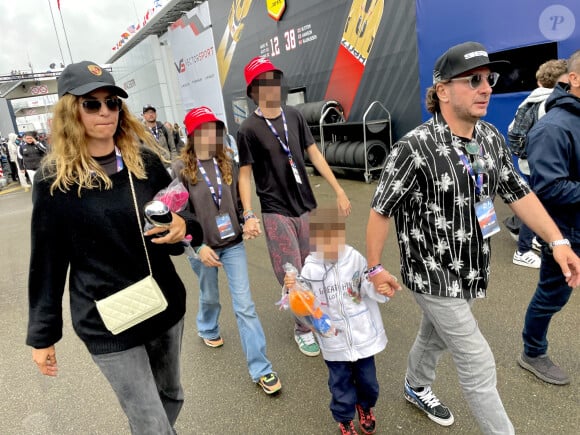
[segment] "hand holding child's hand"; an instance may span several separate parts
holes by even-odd
[[[384,295],[390,298],[394,296],[396,291],[400,291],[402,288],[398,282],[397,278],[395,277],[385,270],[383,270],[369,279],[373,284],[378,294]]]

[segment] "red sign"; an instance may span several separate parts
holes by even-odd
[[[35,86],[31,87],[30,91],[32,95],[44,94],[48,94],[48,89],[46,85],[38,85],[40,86]]]
[[[284,13],[285,12],[286,4],[285,0],[266,0],[266,3],[268,14],[273,20],[279,21]]]

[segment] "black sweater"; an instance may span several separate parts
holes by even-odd
[[[69,282],[70,304],[74,329],[92,354],[102,354],[125,350],[155,338],[182,318],[185,312],[185,289],[170,258],[170,253],[176,253],[177,245],[155,245],[146,240],[154,277],[169,303],[165,311],[118,335],[112,335],[105,327],[96,309],[95,301],[106,297],[147,276],[149,272],[133,204],[127,167],[110,177],[114,185],[111,190],[83,189],[79,198],[76,187],[65,193],[57,189],[51,196],[49,189],[54,178],[45,174],[37,179],[33,192],[33,207],[31,227],[31,255],[29,277],[29,319],[27,344],[36,348],[46,348],[62,338],[62,303],[67,271],[70,266]],[[172,181],[159,158],[148,151],[142,150],[147,179],[140,180],[132,176],[143,226],[143,206]],[[188,232],[193,236],[192,244],[200,244],[203,236],[201,228],[190,212],[186,211],[179,214],[186,219]]]

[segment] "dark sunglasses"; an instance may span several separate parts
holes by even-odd
[[[457,80],[461,80],[468,81],[469,85],[472,89],[476,89],[482,84],[484,79],[486,80],[490,87],[494,87],[496,85],[499,78],[500,74],[496,72],[493,72],[487,75],[479,74],[475,74],[463,77],[458,77],[450,79],[452,81]]]
[[[488,172],[488,166],[486,161],[480,154],[480,145],[473,141],[465,143],[465,148],[468,154],[475,157],[471,165],[473,170],[476,174],[483,174]]]
[[[121,108],[122,104],[122,100],[118,98],[108,98],[103,101],[97,100],[86,100],[81,103],[84,110],[87,114],[93,114],[99,112],[102,106],[103,102],[109,111],[118,112]]]

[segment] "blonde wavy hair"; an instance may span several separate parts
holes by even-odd
[[[80,98],[67,93],[54,105],[51,135],[51,144],[50,151],[43,161],[42,173],[55,177],[50,189],[52,195],[56,189],[66,192],[70,191],[73,186],[77,184],[77,192],[80,198],[82,189],[112,189],[112,181],[100,165],[89,153],[87,146],[86,131],[80,117]],[[124,163],[131,172],[139,179],[143,179],[147,177],[140,151],[141,144],[153,151],[164,161],[160,148],[152,136],[138,119],[130,113],[123,101],[119,115],[118,125],[113,139],[122,154]]]
[[[187,141],[181,152],[180,157],[184,164],[184,167],[181,171],[181,176],[194,186],[198,182],[197,175],[198,165],[197,163],[198,159],[195,150],[195,133],[191,133],[187,138]],[[233,168],[231,156],[232,150],[224,145],[225,135],[225,130],[221,128],[216,131],[222,136],[222,140],[217,142],[216,151],[216,158],[222,179],[227,185],[231,185],[233,178]]]

